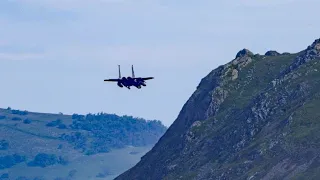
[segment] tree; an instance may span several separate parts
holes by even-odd
[[[31,122],[31,120],[27,118],[22,122],[25,124],[30,124]]]

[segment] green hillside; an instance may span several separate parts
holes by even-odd
[[[17,110],[8,108],[6,109],[0,109],[0,178],[5,179],[8,174],[10,179],[14,179],[24,176],[32,180],[37,177],[42,177],[46,179],[65,178],[71,173],[69,179],[87,179],[88,177],[109,179],[129,168],[139,161],[141,156],[145,153],[156,143],[166,130],[166,127],[157,120],[147,120],[140,118],[136,118],[129,116],[120,116],[102,113],[82,115],[75,114],[71,115],[39,113]]]

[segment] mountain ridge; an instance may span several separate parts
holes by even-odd
[[[245,48],[238,52],[235,59],[211,71],[206,77],[202,78],[196,90],[184,105],[177,118],[152,149],[144,156],[138,164],[116,178],[116,180],[125,179],[247,179],[261,179],[298,177],[302,174],[307,172],[307,176],[313,177],[318,166],[311,166],[313,162],[318,162],[319,158],[315,151],[318,147],[312,149],[310,144],[317,142],[320,138],[312,132],[308,133],[300,129],[309,128],[311,123],[318,129],[317,112],[313,111],[308,115],[310,123],[304,126],[303,118],[299,113],[313,110],[318,102],[319,75],[318,71],[320,56],[320,38],[316,40],[304,50],[296,53],[278,53],[274,51],[269,51],[264,55],[254,54]],[[306,149],[311,155],[300,153],[302,141],[305,145]],[[314,139],[310,143],[306,142],[306,137]],[[281,168],[281,164],[288,166],[288,170]],[[306,157],[303,161],[297,156]]]

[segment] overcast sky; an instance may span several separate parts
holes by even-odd
[[[253,52],[263,54],[268,50],[276,50],[280,52],[296,52],[304,49],[320,36],[319,10],[320,0],[314,0],[215,0],[109,0],[0,0],[0,80],[1,84],[0,107],[9,107],[31,111],[72,114],[77,113],[81,114],[103,112],[121,115],[125,114],[148,119],[158,119],[168,126],[175,120],[183,105],[195,90],[201,79],[213,69],[232,60],[240,49],[247,48]],[[122,66],[122,75],[130,75],[131,63],[135,66],[136,76],[155,76],[154,80],[148,81],[148,86],[139,90],[135,89],[129,90],[120,88],[114,83],[104,83],[103,78],[118,78],[117,65]]]

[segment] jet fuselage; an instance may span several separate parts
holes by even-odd
[[[134,86],[140,89],[142,84],[142,86],[146,86],[145,81],[143,79],[139,78],[126,77],[122,77],[118,82],[118,86],[121,87],[126,86],[124,87],[130,88],[130,86]]]

